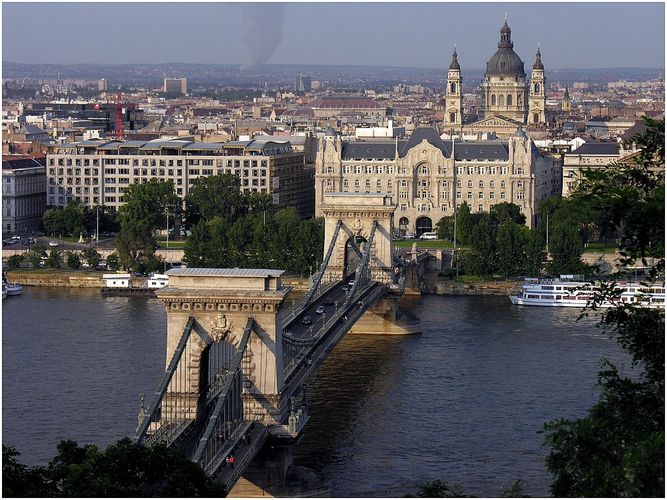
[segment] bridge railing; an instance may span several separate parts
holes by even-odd
[[[187,349],[187,344],[194,327],[195,321],[193,317],[189,317],[169,364],[160,382],[150,405],[147,409],[141,408],[140,413],[140,421],[135,434],[135,442],[148,443],[156,441],[170,442],[175,437],[175,433],[182,431],[192,420],[183,416],[187,414],[184,407],[188,402],[184,400],[172,406],[170,410],[163,411],[163,400],[177,370],[184,353]],[[176,380],[176,392],[185,392],[185,388],[180,386],[180,381]]]
[[[193,456],[193,461],[198,462],[205,470],[221,460],[221,456],[225,449],[238,439],[240,434],[244,433],[250,423],[244,420],[244,414],[242,394],[243,390],[242,384],[243,378],[242,362],[247,359],[247,348],[250,336],[255,326],[253,318],[249,318],[238,346],[231,361],[227,366],[225,374],[219,378],[220,382],[215,385],[208,392],[207,403],[206,426],[199,440]]]

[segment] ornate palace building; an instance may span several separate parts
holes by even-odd
[[[320,208],[326,192],[388,193],[398,208],[395,215],[395,234],[414,232],[418,234],[432,230],[442,217],[454,215],[454,202],[458,207],[465,201],[474,212],[487,212],[495,203],[512,202],[519,206],[526,217],[528,226],[534,228],[539,201],[553,195],[559,194],[563,163],[559,160],[542,154],[521,128],[507,141],[451,142],[442,140],[434,128],[422,127],[416,129],[408,140],[380,141],[345,141],[330,128],[319,141],[315,172],[316,216],[321,215]]]

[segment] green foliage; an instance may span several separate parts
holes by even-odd
[[[563,223],[558,223],[550,232],[549,249],[552,259],[549,265],[549,269],[552,274],[570,274],[582,272],[585,268],[581,260],[581,256],[583,252],[584,248],[579,232],[576,226]]]
[[[186,198],[187,223],[194,225],[202,219],[211,220],[216,217],[225,217],[234,221],[239,217],[247,213],[249,205],[248,198],[240,189],[240,179],[232,174],[220,174],[213,176],[201,177],[195,180]],[[258,205],[267,200],[257,196],[252,196],[253,201]]]
[[[107,258],[106,259],[106,267],[110,270],[115,270],[119,269],[120,263],[120,261],[117,252],[112,252],[114,253],[109,254]]]
[[[513,222],[511,218],[505,218],[498,229],[496,241],[497,253],[497,268],[500,275],[508,277],[516,277],[525,273],[526,267],[526,260],[525,251],[528,243],[529,233],[528,228],[517,223]]]
[[[39,267],[39,265],[42,259],[46,258],[46,247],[40,244],[38,244],[33,246],[31,250],[27,253],[27,258],[31,265],[35,268]]]
[[[24,256],[20,254],[14,254],[16,255],[9,256],[7,259],[7,265],[9,270],[11,270],[18,269],[23,261],[24,261]]]
[[[435,480],[424,484],[417,493],[416,497],[433,498],[460,498],[465,496],[461,485],[457,483],[450,483],[440,480]]]
[[[148,226],[140,222],[129,221],[121,223],[121,230],[116,237],[115,243],[119,266],[123,269],[138,272],[145,272],[155,266],[155,250],[157,246],[155,241]]]
[[[526,218],[524,214],[522,214],[519,206],[515,204],[506,202],[503,202],[490,206],[490,214],[495,225],[499,225],[508,220],[521,225],[525,224]]]
[[[301,220],[295,210],[291,208],[275,212],[271,211],[264,212],[254,211],[233,221],[226,217],[217,216],[210,220],[202,220],[193,227],[184,249],[186,262],[192,267],[268,267],[288,270],[296,273],[305,274],[316,269],[322,257],[323,237],[323,223],[322,219],[312,220]]]
[[[620,374],[617,368],[605,360],[598,375],[601,397],[584,418],[572,420],[561,419],[545,424],[545,444],[551,447],[546,464],[554,476],[552,491],[555,496],[620,497],[664,497],[664,462],[664,344],[665,338],[664,309],[648,309],[629,304],[623,304],[606,310],[602,316],[601,324],[629,354],[635,369],[632,378]],[[664,165],[664,121],[649,121],[647,132],[633,139],[643,149],[637,162],[598,171],[587,171],[573,199],[590,204],[604,214],[607,223],[622,228],[621,250],[627,265],[651,255],[660,258],[649,274],[648,285],[664,273],[664,242],[656,239],[664,239],[664,201],[659,217],[656,212],[660,200],[664,198],[664,177],[652,174],[656,165]],[[596,301],[603,301],[613,294],[614,285],[604,285]]]
[[[466,272],[485,276],[492,275],[496,270],[497,263],[495,230],[488,215],[482,218],[472,229],[469,239],[469,244],[470,250],[465,260],[465,266]]]
[[[48,257],[46,261],[46,265],[51,268],[57,269],[61,267],[62,263],[62,253],[58,249],[54,248],[49,251]]]
[[[62,441],[58,446],[58,453],[46,467],[27,468],[16,460],[18,453],[12,448],[3,447],[3,496],[83,497],[225,497],[224,488],[207,476],[201,468],[180,453],[163,445],[145,446],[134,443],[126,437],[102,451],[93,445],[79,446],[74,440]]]
[[[82,257],[90,267],[94,267],[98,265],[101,259],[101,255],[92,247],[88,247],[82,251]]]
[[[17,461],[20,454],[14,447],[2,446],[2,494],[4,498],[13,497],[44,497],[51,496],[52,486],[46,475],[46,470],[42,467],[37,467],[29,468]]]
[[[474,225],[473,218],[471,214],[470,209],[465,200],[457,211],[456,218],[456,223],[457,227],[456,230],[457,244],[462,245],[468,244],[471,236]]]
[[[518,479],[513,482],[511,486],[503,491],[500,496],[502,498],[525,498],[530,496],[524,493],[525,488],[526,484],[524,480]]]
[[[119,211],[119,218],[121,225],[121,232],[123,226],[132,225],[140,225],[148,229],[151,233],[157,229],[166,228],[166,218],[168,213],[172,218],[180,216],[181,210],[181,201],[175,193],[173,181],[165,181],[154,178],[145,183],[130,185],[124,195],[124,204]]]
[[[81,261],[80,254],[77,252],[71,251],[67,253],[67,257],[66,261],[67,263],[67,267],[71,268],[72,269],[79,269],[81,265]]]
[[[436,225],[436,231],[438,239],[445,239],[453,242],[454,230],[454,216],[447,216],[441,218],[439,222]]]

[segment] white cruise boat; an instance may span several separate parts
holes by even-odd
[[[547,279],[527,278],[519,295],[510,296],[511,303],[518,305],[556,307],[574,307],[583,308],[592,300],[598,288],[592,283],[584,281],[577,281],[575,276],[561,276],[561,279]],[[625,303],[630,304],[638,304],[644,307],[665,307],[665,288],[664,283],[647,287],[635,282],[618,282],[615,289],[621,292],[619,297],[612,301],[606,301],[597,307],[610,307]]]

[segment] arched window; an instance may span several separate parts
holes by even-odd
[[[538,113],[534,113],[533,116],[533,121],[534,123],[538,123],[539,121],[539,115]]]
[[[511,106],[512,104],[512,96],[513,95],[509,94],[507,96],[507,106]]]
[[[452,82],[450,85],[450,93],[455,93],[456,91],[456,83]]]
[[[494,93],[491,97],[491,105],[494,106],[496,105],[496,96]]]
[[[535,93],[539,93],[540,91],[540,87],[538,83],[535,83],[534,86],[534,91]]]
[[[343,185],[344,191],[346,191],[347,192],[349,188],[349,182],[346,178],[344,181],[343,179]]]
[[[359,192],[360,184],[360,182],[358,178],[356,181],[355,179],[355,186],[354,184],[355,190],[355,192]]]
[[[382,190],[382,185],[381,180],[378,179],[376,182],[376,190],[377,192],[381,192]]]
[[[500,94],[502,95],[499,95],[498,102],[499,100],[499,106],[504,106],[504,95]]]
[[[453,123],[456,121],[456,113],[450,113],[450,122]]]

